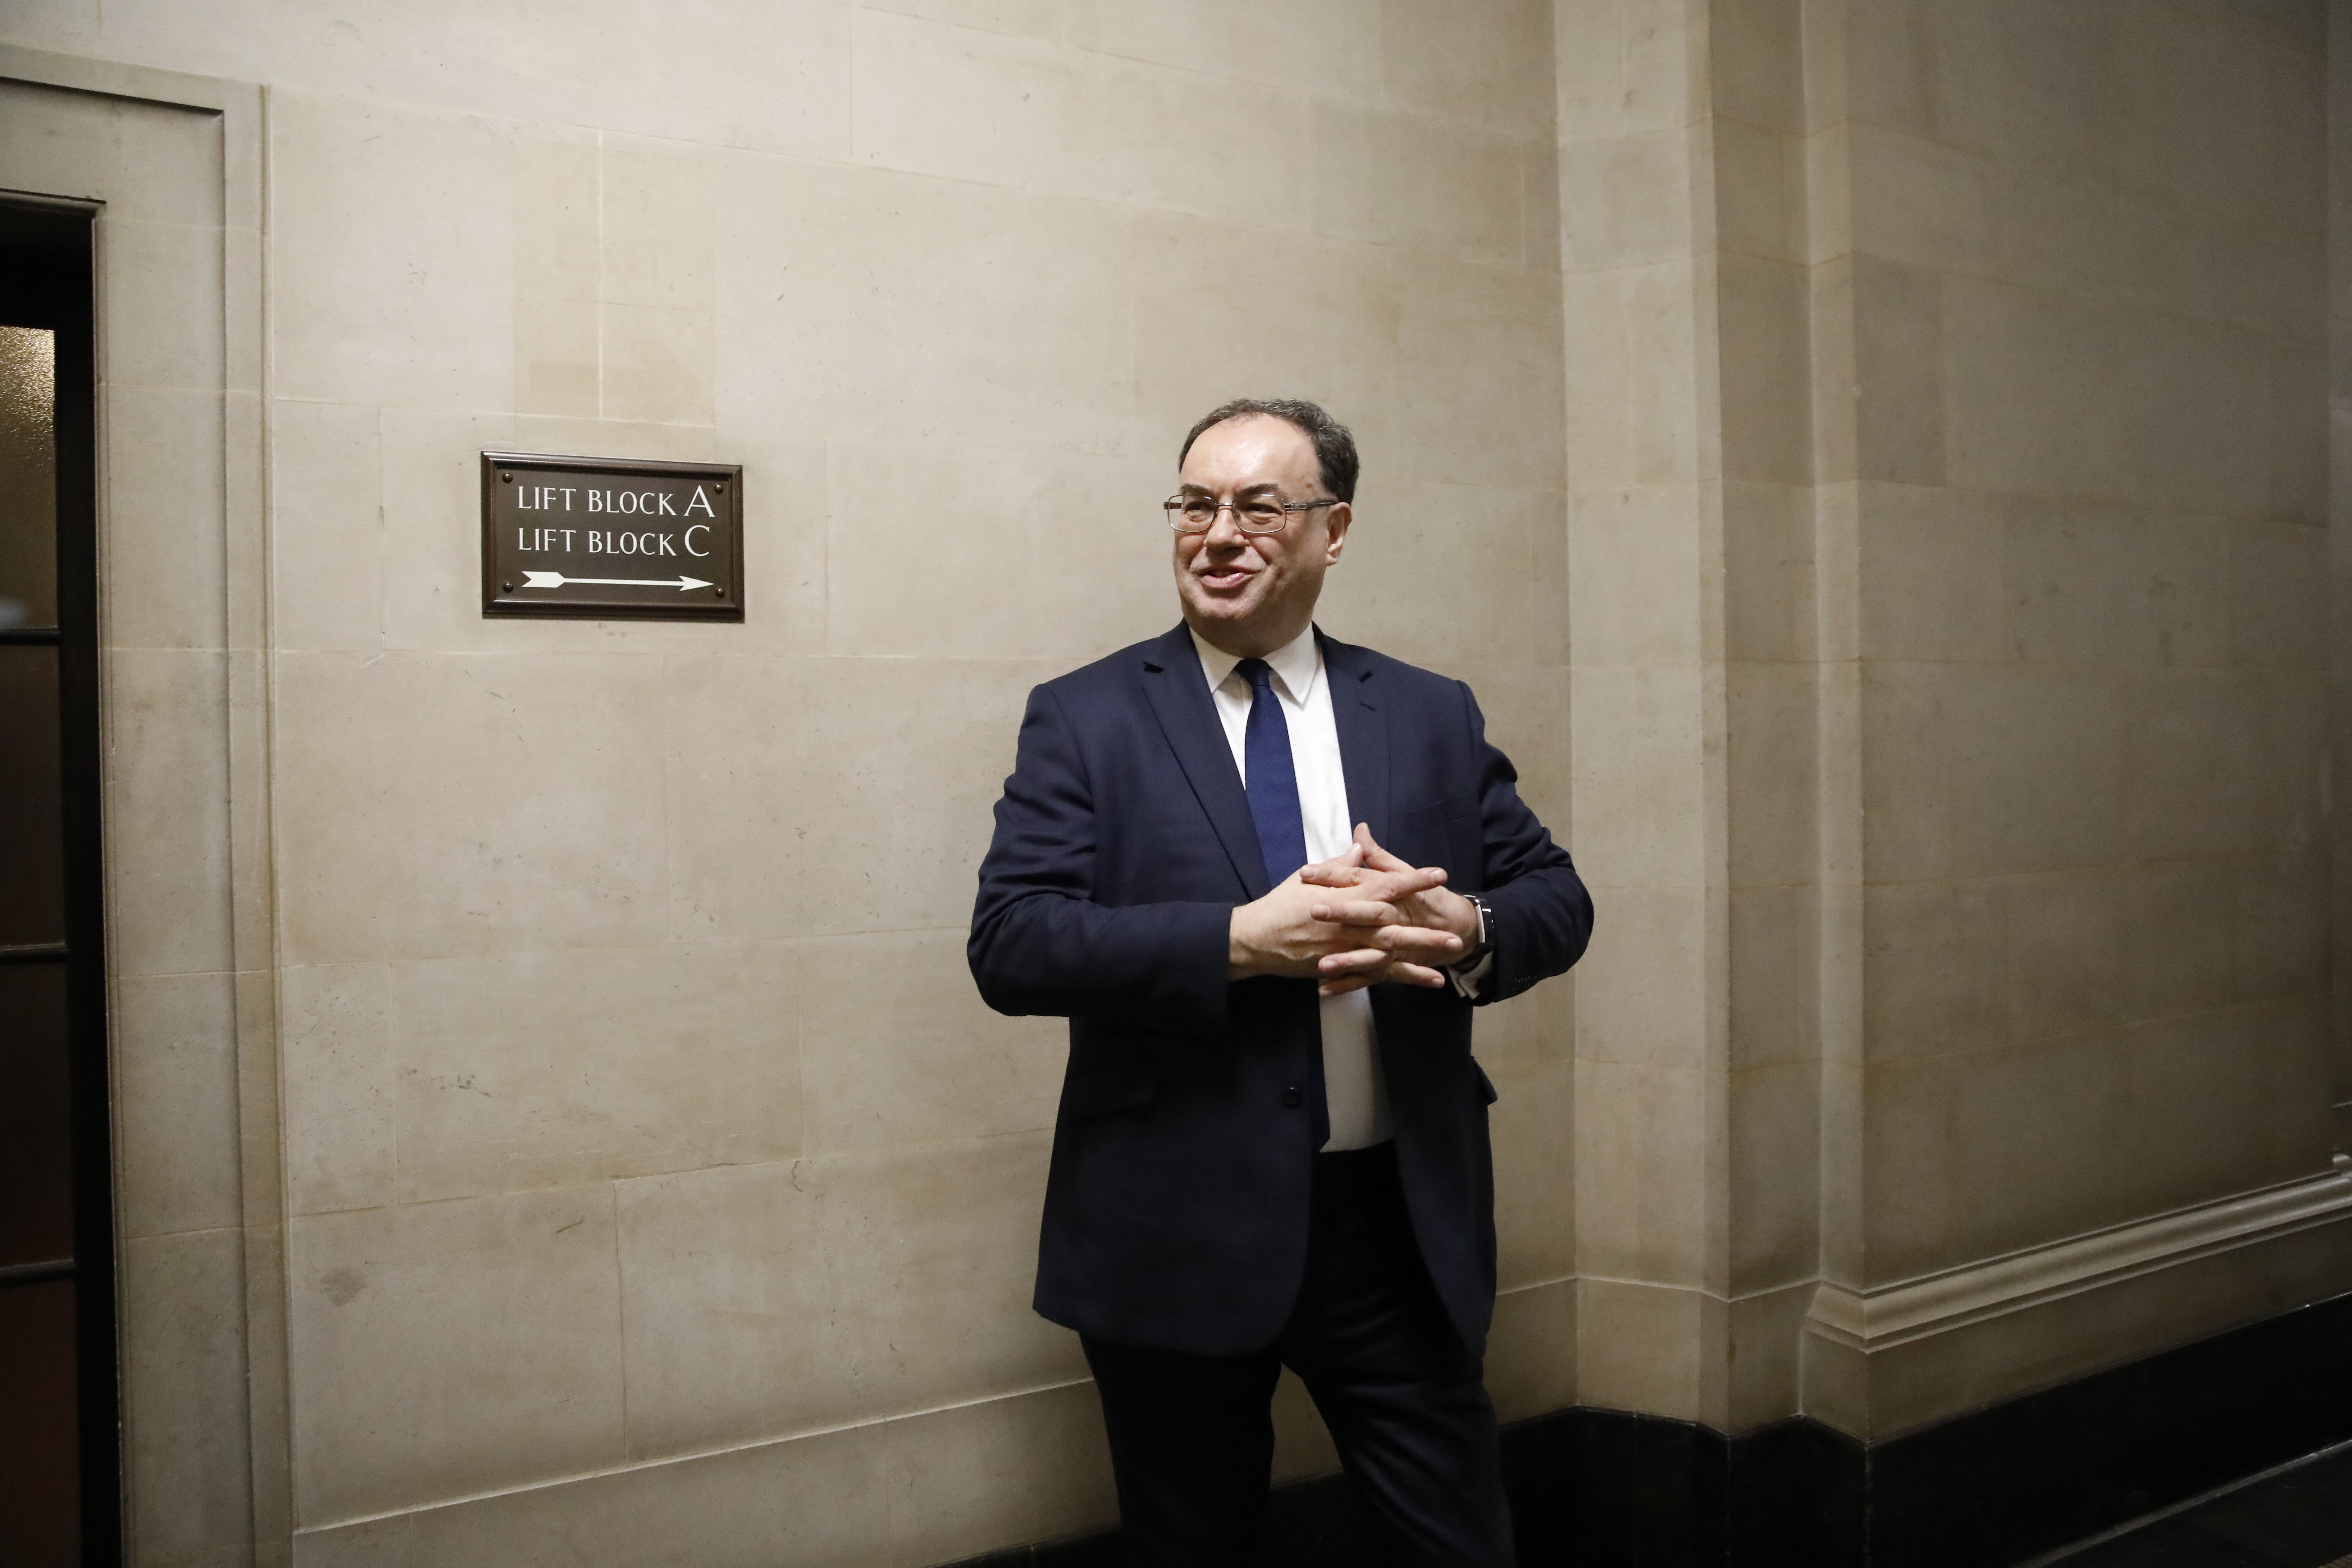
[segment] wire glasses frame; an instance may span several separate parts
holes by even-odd
[[[1218,514],[1227,510],[1233,510],[1237,527],[1245,533],[1261,534],[1279,531],[1286,526],[1288,515],[1340,504],[1335,497],[1291,503],[1262,499],[1246,501],[1218,502],[1202,496],[1173,496],[1162,503],[1172,530],[1184,533],[1204,532],[1214,527]]]

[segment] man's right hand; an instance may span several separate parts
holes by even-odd
[[[1319,886],[1302,881],[1302,873],[1294,873],[1258,900],[1234,909],[1229,925],[1229,978],[1236,980],[1264,974],[1317,978],[1322,958],[1362,950],[1368,940],[1362,926],[1316,919],[1314,910],[1332,904],[1331,882]],[[1461,956],[1462,940],[1449,932],[1408,925],[1390,925],[1379,931],[1379,939],[1402,965],[1400,974],[1431,986],[1445,984],[1437,969]],[[1393,873],[1382,879],[1388,898],[1402,899],[1443,884],[1444,873],[1433,868]],[[1360,844],[1317,868],[1328,874],[1350,872],[1363,865],[1364,849]]]

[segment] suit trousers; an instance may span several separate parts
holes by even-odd
[[[1315,1158],[1307,1258],[1298,1299],[1276,1343],[1256,1353],[1220,1357],[1083,1339],[1103,1405],[1130,1568],[1256,1568],[1261,1561],[1274,1438],[1270,1403],[1282,1366],[1294,1369],[1316,1401],[1362,1507],[1382,1563],[1393,1568],[1509,1568],[1514,1557],[1508,1510],[1500,1485],[1497,1426],[1479,1362],[1460,1342],[1429,1279],[1405,1208],[1391,1142]]]

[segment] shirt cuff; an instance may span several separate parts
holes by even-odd
[[[1452,986],[1458,994],[1466,998],[1475,1000],[1493,967],[1494,954],[1490,952],[1477,958],[1475,964],[1466,970],[1452,967],[1447,971]]]

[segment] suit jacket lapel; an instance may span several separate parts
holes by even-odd
[[[1262,897],[1269,887],[1245,793],[1188,627],[1181,624],[1147,651],[1143,683],[1158,721],[1192,791],[1203,809],[1249,899]]]
[[[1389,845],[1390,758],[1387,719],[1380,706],[1372,662],[1366,650],[1323,637],[1317,633],[1323,653],[1351,820],[1368,824],[1376,843]]]

